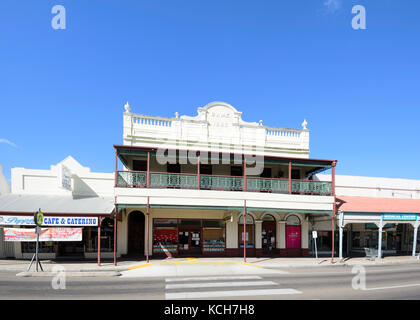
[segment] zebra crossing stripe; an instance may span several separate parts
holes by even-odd
[[[215,277],[199,277],[179,278],[166,278],[165,281],[168,282],[174,282],[193,281],[203,281],[224,280],[260,280],[263,278],[259,276],[217,276]]]
[[[165,289],[176,289],[195,288],[199,288],[220,287],[230,287],[253,286],[266,286],[279,285],[275,282],[271,281],[251,281],[245,282],[247,281],[243,282],[212,282],[194,283],[174,284],[170,284],[166,285]]]
[[[252,297],[256,296],[275,295],[283,295],[300,294],[303,292],[293,289],[263,289],[259,290],[245,290],[223,291],[213,291],[191,292],[166,293],[165,297],[167,300],[180,299],[190,299],[205,298],[228,297],[248,296]]]

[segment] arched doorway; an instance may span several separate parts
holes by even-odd
[[[275,218],[271,215],[267,214],[263,216],[262,221],[262,232],[261,230],[262,242],[263,254],[266,255],[270,255],[275,253],[276,243],[276,223]]]
[[[129,214],[128,219],[128,246],[127,255],[132,256],[143,256],[145,247],[144,244],[145,217],[143,213],[139,211],[134,211]]]
[[[238,248],[243,249],[238,252],[241,256],[243,251],[244,245],[244,235],[245,237],[247,255],[255,255],[255,224],[253,216],[251,214],[247,214],[246,217],[246,225],[245,230],[246,228],[245,236],[244,233],[244,224],[243,226],[244,218],[242,214],[238,218]]]
[[[295,215],[291,215],[287,217],[286,222],[286,243],[287,255],[290,256],[301,256],[301,223],[299,217]]]

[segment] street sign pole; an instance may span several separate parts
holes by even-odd
[[[315,247],[316,259],[317,264],[318,264],[318,260],[317,249],[317,245],[316,241],[317,237],[317,231],[312,231],[312,235],[314,240]]]
[[[35,258],[36,266],[36,272],[38,272],[38,265],[40,268],[42,272],[43,270],[40,260],[39,262],[39,235],[41,231],[41,226],[43,222],[43,214],[40,208],[34,215],[34,221],[36,225],[35,229],[36,237],[36,248],[35,253],[32,258],[29,266],[27,270],[28,271],[29,271],[31,267],[34,260]]]

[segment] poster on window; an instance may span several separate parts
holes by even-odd
[[[82,241],[82,228],[42,228],[39,237],[39,241]],[[4,228],[4,241],[13,241],[28,242],[32,242],[36,241],[36,236],[35,229],[13,228]]]

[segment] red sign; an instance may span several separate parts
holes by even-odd
[[[286,248],[301,248],[301,226],[286,226]]]

